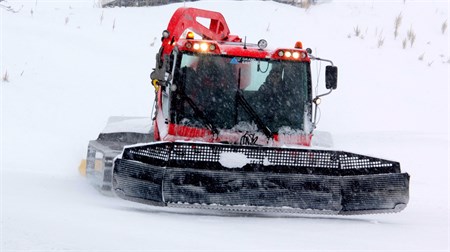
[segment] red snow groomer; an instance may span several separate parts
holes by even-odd
[[[315,125],[315,112],[322,96],[330,93],[337,85],[337,68],[329,61],[312,56],[310,49],[304,49],[299,41],[293,48],[266,49],[267,41],[261,40],[256,44],[249,43],[237,36],[231,35],[224,17],[218,12],[189,8],[180,8],[174,14],[162,38],[162,45],[156,57],[156,66],[150,77],[156,89],[156,114],[153,120],[154,129],[142,132],[125,129],[101,133],[98,139],[90,142],[88,149],[87,176],[104,191],[112,191],[121,198],[153,205],[207,209],[280,212],[285,213],[356,214],[398,212],[405,208],[409,199],[409,174],[400,172],[400,163],[341,151],[319,150],[310,147]],[[327,93],[313,97],[310,65],[311,59],[329,62],[325,72]]]

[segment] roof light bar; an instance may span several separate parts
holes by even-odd
[[[187,41],[184,45],[186,49],[193,51],[208,52],[212,52],[217,50],[217,45],[214,43],[203,42],[199,42]]]
[[[301,60],[307,58],[307,53],[302,51],[285,49],[277,51],[276,56],[277,57],[284,59],[297,60]]]

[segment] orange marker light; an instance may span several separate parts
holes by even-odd
[[[304,48],[303,47],[303,46],[301,41],[297,41],[295,45],[295,48],[300,49]]]
[[[192,32],[188,32],[186,36],[186,39],[194,39],[194,33]]]

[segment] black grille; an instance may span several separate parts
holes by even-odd
[[[341,151],[315,150],[305,149],[252,146],[238,146],[222,144],[214,144],[179,142],[169,142],[165,143],[157,143],[134,147],[126,148],[123,155],[123,159],[134,160],[149,164],[167,167],[219,170],[240,169],[247,171],[254,171],[288,173],[318,174],[329,175],[351,175],[385,173],[396,173],[400,172],[400,164],[397,162]],[[230,160],[239,164],[234,167],[229,167]]]

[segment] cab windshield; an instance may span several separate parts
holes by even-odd
[[[239,57],[231,57],[220,55],[206,55],[180,54],[178,60],[175,73],[175,80],[172,87],[171,120],[178,124],[196,127],[205,127],[205,122],[208,122],[218,129],[228,129],[244,127],[256,128],[257,117],[274,133],[286,130],[305,130],[305,123],[310,122],[311,99],[309,62],[281,61]],[[251,108],[246,108],[239,102],[241,96]],[[255,113],[248,113],[252,109]]]

